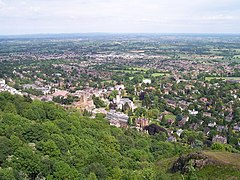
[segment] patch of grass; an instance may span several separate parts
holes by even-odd
[[[239,168],[240,170],[240,154],[227,152],[217,151],[203,151],[203,154],[205,154],[215,161],[219,162],[221,164],[225,164],[235,166]]]
[[[142,68],[136,67],[132,67],[134,70],[139,71],[148,71],[150,69],[148,68]]]
[[[102,82],[110,83],[113,81],[111,80],[105,80]]]
[[[205,80],[208,81],[212,80],[213,79],[217,79],[230,80],[240,80],[240,77],[205,77]]]
[[[152,75],[153,77],[157,77],[166,75],[170,75],[166,73],[153,73]]]
[[[118,72],[131,73],[136,73],[140,71],[132,70],[113,70],[114,72]]]
[[[239,170],[232,167],[228,165],[229,166],[223,166],[209,165],[200,170],[197,170],[196,173],[197,178],[203,180],[207,179],[212,180],[210,179],[223,180],[230,179],[234,180],[238,180],[240,178],[240,174]]]
[[[166,117],[164,118],[169,119],[174,119],[175,121],[176,117],[176,116],[172,114],[169,114],[164,116]]]

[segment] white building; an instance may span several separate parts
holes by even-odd
[[[137,108],[132,101],[128,98],[121,98],[121,96],[119,95],[117,95],[116,98],[113,99],[113,102],[117,105],[117,109],[122,109],[125,104],[127,103],[132,110],[136,109]]]
[[[197,115],[198,113],[198,111],[197,111],[193,109],[194,110],[188,110],[189,114],[192,115]]]
[[[183,131],[182,129],[178,129],[176,132],[176,134],[180,137]]]
[[[144,78],[143,83],[147,84],[151,84],[151,79],[145,79]]]
[[[6,83],[4,79],[0,79],[0,86],[2,85],[6,85],[4,84]]]
[[[125,114],[120,112],[116,112],[115,110],[109,110],[111,111],[107,113],[106,118],[110,121],[114,121],[112,120],[119,121],[120,125],[122,122],[123,124],[127,124],[129,117],[129,116]]]
[[[114,87],[116,91],[117,89],[118,91],[126,89],[125,88],[125,86],[123,85],[117,85]]]

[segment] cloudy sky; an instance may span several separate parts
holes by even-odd
[[[240,33],[240,0],[0,0],[0,35],[15,34],[57,33],[75,33],[98,32],[129,33],[215,33]]]

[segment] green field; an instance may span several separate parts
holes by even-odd
[[[145,73],[145,72],[149,70],[148,68],[131,67],[127,68],[129,69],[124,69],[120,70],[122,69],[118,70],[120,69],[116,70],[112,70],[115,72],[131,73],[133,74],[141,72]],[[155,72],[157,73],[153,73],[152,76],[155,77],[165,76],[166,74],[166,76],[170,74],[169,73],[159,72]],[[131,81],[131,78],[130,79]]]
[[[212,80],[213,79],[217,79],[230,80],[240,80],[240,77],[205,77],[205,80],[208,81]]]
[[[142,68],[136,67],[132,67],[134,70],[139,71],[148,71],[150,69],[148,68]]]
[[[136,73],[140,71],[137,70],[113,70],[114,72],[118,72],[131,73]]]
[[[211,158],[212,159],[216,161],[220,164],[226,165],[230,165],[240,168],[240,154],[227,152],[217,151],[203,151],[203,154],[205,154]]]
[[[153,73],[152,76],[154,77],[165,76],[166,74],[166,76],[170,74],[166,73]]]
[[[165,118],[168,119],[174,119],[175,121],[176,117],[177,116],[170,114],[169,115],[165,115]]]
[[[113,81],[111,80],[105,80],[102,82],[110,83]]]

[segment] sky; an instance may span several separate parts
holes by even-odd
[[[240,0],[0,0],[0,35],[36,34],[55,33],[87,33],[96,32],[119,33],[240,33]]]

